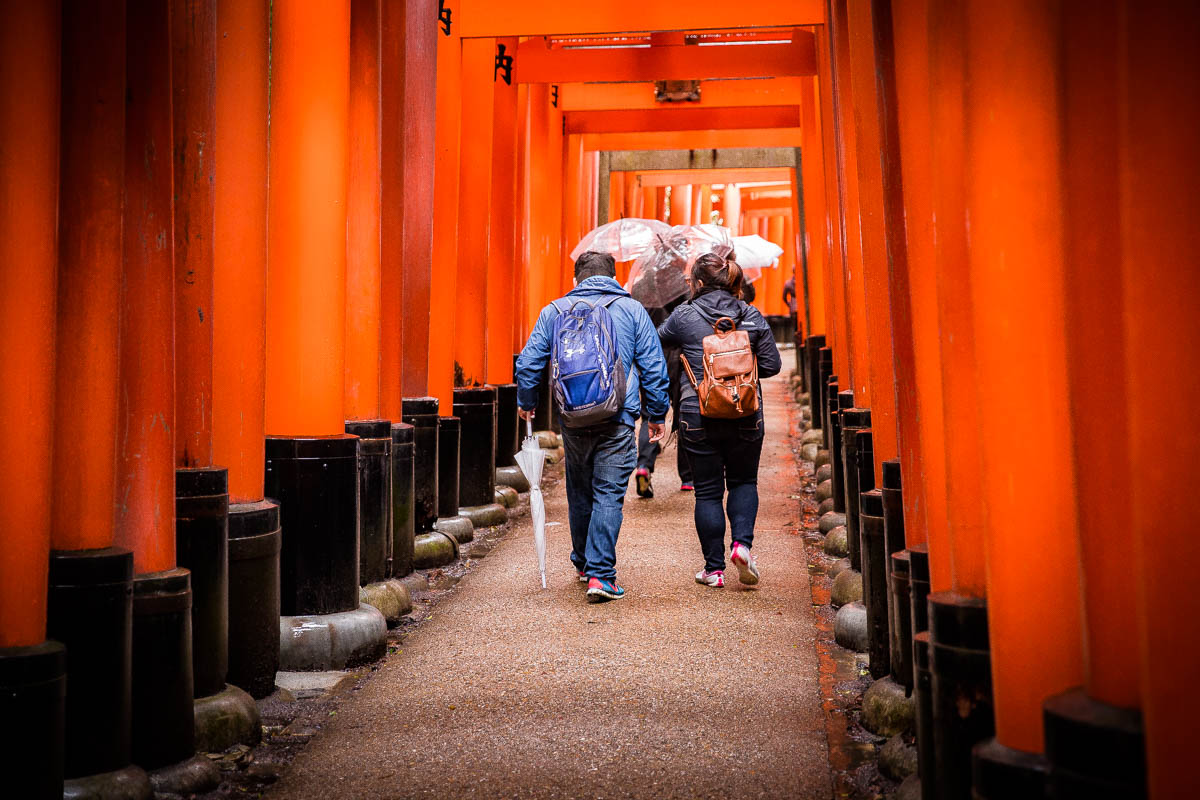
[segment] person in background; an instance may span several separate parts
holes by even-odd
[[[589,603],[620,599],[626,591],[616,582],[616,544],[623,517],[623,503],[636,458],[634,425],[643,412],[650,422],[649,439],[655,443],[663,438],[668,407],[667,379],[662,352],[654,326],[644,308],[615,281],[615,261],[610,255],[588,251],[575,262],[575,289],[543,308],[516,365],[520,416],[531,420],[538,404],[549,400],[538,396],[538,384],[552,353],[557,317],[581,301],[606,308],[611,320],[616,352],[624,369],[626,390],[618,411],[607,419],[582,427],[571,427],[563,415],[562,434],[565,452],[568,516],[573,548],[570,556],[581,582],[586,582]],[[640,399],[644,391],[646,401],[644,411]]]
[[[635,471],[635,489],[638,496],[647,499],[654,497],[652,479],[657,459],[663,448],[663,444],[650,442],[647,419],[643,418],[639,430],[637,467]],[[679,426],[680,383],[682,372],[679,348],[665,348],[664,356],[668,378],[668,388],[672,411],[672,432],[677,431]],[[677,469],[681,482],[680,491],[693,491],[692,474],[682,444],[677,444]],[[671,310],[678,306],[681,298],[668,304],[666,308],[647,309],[652,321],[657,326],[666,320]]]
[[[681,385],[681,441],[692,469],[695,483],[695,524],[706,564],[694,578],[698,583],[717,588],[724,586],[726,511],[733,540],[730,557],[744,585],[758,584],[759,573],[752,549],[758,506],[757,478],[764,433],[761,387],[759,409],[754,415],[735,419],[703,418],[694,386],[686,379]],[[733,261],[711,253],[698,258],[692,270],[693,299],[679,306],[657,330],[664,347],[680,347],[694,374],[703,375],[703,339],[714,333],[714,325],[725,316],[748,335],[757,360],[759,378],[775,376],[781,369],[781,358],[768,325],[759,311],[738,298],[745,288],[741,268]]]

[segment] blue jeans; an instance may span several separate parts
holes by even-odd
[[[680,437],[693,473],[695,493],[695,524],[705,561],[705,569],[711,572],[725,569],[724,539],[727,513],[733,541],[752,547],[758,504],[757,477],[764,432],[762,412],[747,418],[726,420],[701,417],[695,408],[690,409],[682,408]]]
[[[623,516],[623,503],[626,491],[637,457],[634,429],[626,424],[615,422],[604,425],[580,429],[562,428],[565,456],[568,515],[573,547],[571,559],[577,569],[584,571],[587,576],[607,580],[615,580],[615,548]]]

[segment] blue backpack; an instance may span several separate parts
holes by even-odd
[[[562,423],[570,427],[585,427],[608,419],[621,411],[626,391],[626,377],[616,344],[613,321],[607,307],[620,296],[609,296],[594,303],[584,300],[563,299],[551,302],[560,315],[555,319],[552,336],[551,374]],[[559,305],[560,301],[571,305]]]

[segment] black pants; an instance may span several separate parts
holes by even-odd
[[[708,571],[725,570],[724,542],[727,514],[733,541],[752,546],[758,507],[757,476],[763,440],[763,419],[761,409],[756,415],[740,419],[726,420],[700,417],[697,408],[682,408],[680,435],[693,474],[695,490],[695,524]]]
[[[637,467],[653,474],[658,455],[662,453],[662,444],[655,442],[650,442],[648,422],[644,419],[639,423],[638,454]],[[681,441],[677,446],[677,466],[681,483],[686,484],[692,483],[692,475],[691,470],[684,447]]]

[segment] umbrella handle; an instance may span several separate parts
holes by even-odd
[[[526,419],[527,437],[533,437],[532,419]]]

